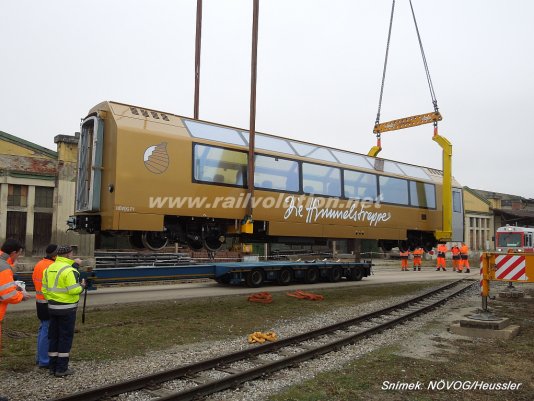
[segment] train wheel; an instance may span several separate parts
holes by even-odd
[[[187,245],[194,251],[199,251],[203,249],[203,242],[201,239],[200,235],[188,235],[187,240]]]
[[[293,272],[289,269],[281,269],[279,273],[277,282],[281,285],[288,285],[292,282],[293,276]]]
[[[143,244],[141,237],[141,232],[135,231],[137,232],[132,232],[134,233],[129,236],[129,242],[132,247],[138,249],[145,249],[145,247]]]
[[[142,244],[147,248],[151,250],[156,251],[160,250],[165,247],[168,243],[168,238],[161,232],[157,232],[147,231],[142,233],[141,238]]]
[[[338,267],[333,267],[328,273],[328,280],[331,282],[337,282],[341,280],[342,276],[342,269]]]
[[[319,279],[319,270],[316,268],[309,268],[305,273],[305,277],[304,282],[309,284],[316,283]]]
[[[204,241],[204,246],[207,250],[212,251],[216,251],[220,250],[223,245],[224,244],[226,239],[223,235],[218,235],[220,236],[210,236],[205,238]]]
[[[249,272],[246,273],[245,282],[248,287],[256,288],[257,287],[261,286],[264,280],[264,275],[263,270],[259,269],[254,269]]]

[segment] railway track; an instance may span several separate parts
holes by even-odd
[[[435,309],[479,282],[459,280],[430,291],[401,303],[342,322],[274,342],[176,368],[105,386],[82,391],[54,399],[54,401],[80,401],[109,400],[122,394],[140,392],[158,401],[177,400],[192,400],[230,388],[234,388],[245,382],[265,376],[285,368],[297,365],[302,362],[349,345],[393,327]]]

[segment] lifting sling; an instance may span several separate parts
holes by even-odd
[[[422,114],[394,120],[383,123],[380,123],[380,116],[387,66],[395,6],[395,0],[393,0],[392,4],[387,41],[380,93],[377,114],[373,131],[377,138],[377,145],[370,150],[369,155],[375,157],[381,151],[381,133],[420,125],[433,122],[436,132],[437,130],[437,122],[443,120],[438,108],[437,101],[430,74],[416,18],[411,0],[409,0],[411,10],[415,26],[421,53],[428,83],[434,111],[430,113]]]

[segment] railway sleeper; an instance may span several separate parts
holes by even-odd
[[[243,373],[243,371],[235,368],[229,367],[219,367],[215,369],[217,370],[224,373],[233,374],[231,375]]]

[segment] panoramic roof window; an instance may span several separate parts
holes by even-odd
[[[287,140],[279,138],[269,136],[261,134],[257,134],[255,138],[255,147],[259,149],[269,150],[270,151],[281,152],[293,155],[295,155],[295,151],[292,149]],[[248,132],[243,132],[246,138],[248,138]]]
[[[293,147],[297,152],[299,156],[309,156],[316,148],[317,147],[309,144],[301,143],[293,141],[289,141]]]
[[[340,163],[351,165],[357,167],[369,168],[373,168],[372,162],[371,164],[366,157],[358,154],[354,154],[342,151],[336,150],[332,150],[332,152],[337,159],[338,159]]]
[[[238,131],[228,128],[216,126],[210,124],[194,121],[183,119],[185,124],[192,136],[199,138],[227,143],[237,145],[246,146],[247,142]]]
[[[321,147],[314,145],[292,141],[291,140],[291,144],[295,149],[298,153],[299,156],[308,157],[326,161],[334,162],[338,162],[332,154],[329,149]]]
[[[426,172],[420,167],[410,165],[406,164],[400,164],[400,166],[404,172],[408,175],[413,177],[420,178],[428,180],[430,178]]]
[[[383,171],[385,172],[397,174],[402,175],[406,175],[406,173],[400,169],[396,163],[388,160],[384,160],[384,167]]]

